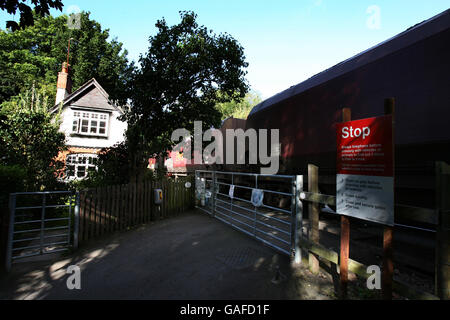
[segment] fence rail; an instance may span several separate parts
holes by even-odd
[[[413,220],[414,222],[425,223],[432,225],[438,225],[436,210],[406,205],[396,204],[395,207],[395,212],[396,218],[404,219]],[[326,195],[318,193],[308,192],[302,192],[299,197],[303,200],[311,202],[331,206],[336,206],[336,196],[332,195]]]
[[[198,170],[195,172],[196,178],[196,192],[197,208],[238,230],[293,258],[295,263],[300,263],[301,253],[298,241],[302,222],[302,210],[298,196],[303,189],[303,176],[287,175],[270,175],[236,172],[226,172]],[[286,208],[276,207],[263,202],[256,204],[249,199],[253,190],[274,195],[287,201]],[[283,191],[270,189],[270,179],[274,180],[283,185]],[[262,189],[262,185],[267,186]]]
[[[300,241],[301,247],[318,256],[336,265],[339,265],[339,253],[324,247],[319,244],[313,242],[306,238],[302,238]],[[430,293],[420,290],[416,288],[412,288],[410,284],[404,283],[402,280],[394,279],[393,285],[395,290],[399,293],[405,296],[413,299],[424,300],[438,300],[438,297]],[[367,266],[361,263],[351,259],[349,259],[348,270],[361,277],[365,279],[369,278],[369,274],[367,274]]]
[[[420,230],[436,237],[435,246],[435,290],[434,294],[420,290],[410,284],[394,278],[393,286],[397,292],[416,299],[450,299],[450,283],[449,240],[449,226],[448,212],[449,204],[450,166],[443,162],[436,162],[435,167],[435,172],[436,184],[434,190],[436,198],[436,209],[431,209],[399,204],[395,204],[395,212],[396,218],[405,219],[416,222],[425,224],[432,227],[420,227],[395,223],[396,227],[404,228],[414,230]],[[319,227],[319,219],[310,223],[308,227],[309,238],[303,238],[300,240],[301,246],[313,254],[309,256],[309,263],[311,267],[311,259],[315,259],[314,255],[337,265],[341,261],[339,253],[326,248],[320,244],[319,239],[312,239],[311,235],[315,230],[318,235]],[[308,204],[310,207],[316,204],[334,207],[336,206],[336,196],[321,194],[317,192],[305,191],[300,193],[300,199]],[[348,270],[364,278],[368,278],[367,267],[362,263],[349,259]],[[329,208],[320,212],[336,213]],[[307,186],[310,190],[312,185]]]
[[[76,248],[78,244],[76,236],[72,238],[73,231],[77,231],[76,226],[78,222],[78,193],[69,191],[57,191],[55,192],[28,192],[14,193],[10,194],[9,208],[10,212],[8,231],[8,237],[6,251],[6,270],[9,271],[15,261],[25,258],[65,251],[71,246]]]
[[[79,241],[83,242],[96,237],[113,232],[127,229],[134,226],[178,215],[187,210],[193,207],[193,186],[189,188],[186,187],[186,182],[192,183],[193,179],[189,178],[174,181],[170,180],[158,181],[147,181],[131,184],[110,186],[81,191],[80,194],[80,208]],[[163,193],[163,200],[161,206],[154,203],[154,189],[162,189]]]
[[[239,173],[223,173],[212,171],[196,171],[196,182],[204,181],[200,185],[209,195],[210,200],[202,204],[198,203],[197,208],[225,222],[254,237],[260,233],[254,232],[258,226],[263,226],[275,232],[276,236],[270,237],[286,245],[293,244],[280,237],[293,234],[276,225],[267,224],[269,220],[263,222],[256,219],[257,215],[262,213],[255,208],[249,208],[244,205],[251,205],[249,198],[249,192],[255,188],[263,191],[267,194],[275,194],[281,196],[292,196],[294,200],[302,203],[309,211],[305,237],[300,231],[296,236],[301,248],[306,250],[307,262],[314,273],[319,269],[319,258],[339,266],[342,254],[322,245],[319,234],[325,234],[324,243],[332,244],[335,240],[333,228],[333,218],[328,221],[331,228],[319,229],[319,212],[337,213],[331,208],[336,207],[336,196],[319,193],[319,180],[318,167],[310,165],[308,169],[308,191],[298,187],[291,193],[281,190],[279,186],[273,186],[271,191],[268,186],[272,182],[258,183],[257,174]],[[431,209],[402,204],[395,204],[395,213],[397,221],[411,221],[419,225],[414,225],[395,223],[398,237],[397,243],[404,246],[408,243],[412,245],[410,233],[418,230],[427,236],[413,238],[420,242],[421,250],[435,250],[435,291],[418,287],[409,279],[407,283],[401,275],[394,277],[392,285],[397,292],[405,296],[417,299],[448,299],[450,283],[449,276],[448,247],[449,202],[450,168],[447,164],[439,162],[436,165],[436,185],[434,190],[436,195],[436,208]],[[352,239],[352,244],[358,247],[363,243],[367,248],[365,256],[356,257],[360,262],[349,259],[347,269],[362,278],[368,278],[367,267],[364,263],[381,263],[376,261],[379,247],[369,241],[381,238],[382,232],[378,236],[374,230],[375,226],[371,226],[369,231],[353,230],[359,234]],[[428,273],[428,260],[426,266],[418,266],[424,261],[399,250],[397,254],[398,268],[404,270],[408,265]],[[244,198],[235,194],[232,198],[228,195],[227,188],[248,191]],[[243,179],[238,182],[232,180],[235,175],[256,178],[256,184]],[[289,211],[264,204],[259,208],[265,208],[289,215]],[[265,239],[256,238],[279,250],[279,246]],[[232,182],[217,177],[224,174],[229,175]],[[367,250],[373,253],[372,257],[367,257]],[[435,244],[431,243],[433,237],[437,237]],[[277,219],[269,215],[269,219]],[[403,239],[399,238],[403,231]],[[363,239],[371,239],[365,243]],[[293,178],[288,176],[277,176],[282,177]],[[196,202],[201,202],[199,197]]]

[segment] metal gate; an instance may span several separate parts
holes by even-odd
[[[10,210],[10,217],[6,263],[6,267],[9,272],[13,263],[18,260],[29,257],[54,253],[67,250],[72,246],[76,248],[78,244],[79,200],[79,193],[68,191],[61,191],[57,192],[38,192],[18,193],[10,194],[9,206]]]
[[[196,207],[210,215],[285,254],[292,257],[296,263],[300,263],[301,259],[299,240],[302,230],[302,204],[299,196],[303,189],[303,176],[254,174],[248,173],[210,171],[198,170],[196,174]],[[256,203],[257,197],[262,198],[262,202]]]

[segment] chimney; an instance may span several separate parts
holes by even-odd
[[[56,98],[55,105],[56,105],[62,102],[65,98],[67,96],[71,93],[72,85],[72,83],[69,76],[69,66],[65,61],[62,65],[62,71],[58,73],[57,88]]]

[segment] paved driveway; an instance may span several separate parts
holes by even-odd
[[[74,254],[47,261],[28,262],[15,265],[10,275],[0,278],[0,298],[5,299],[300,299],[329,299],[333,294],[333,285],[329,279],[313,277],[304,269],[291,270],[289,258],[280,254],[217,220],[197,212],[191,212],[178,217],[139,227],[135,230],[114,234],[86,245]],[[81,290],[68,290],[66,284],[69,275],[65,272],[70,265],[78,265],[81,270]]]

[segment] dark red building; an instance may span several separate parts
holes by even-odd
[[[329,184],[333,186],[333,176],[336,171],[336,138],[335,125],[342,120],[341,111],[343,107],[351,107],[353,119],[360,119],[383,115],[385,98],[392,97],[396,99],[395,117],[396,169],[398,189],[420,186],[424,191],[417,196],[421,198],[433,185],[433,165],[436,160],[450,161],[450,9],[411,28],[404,32],[325,71],[264,101],[253,109],[247,120],[247,128],[265,128],[280,129],[282,165],[279,173],[296,173],[305,172],[308,163],[319,165],[323,183],[328,175]],[[410,178],[414,175],[421,179]]]

